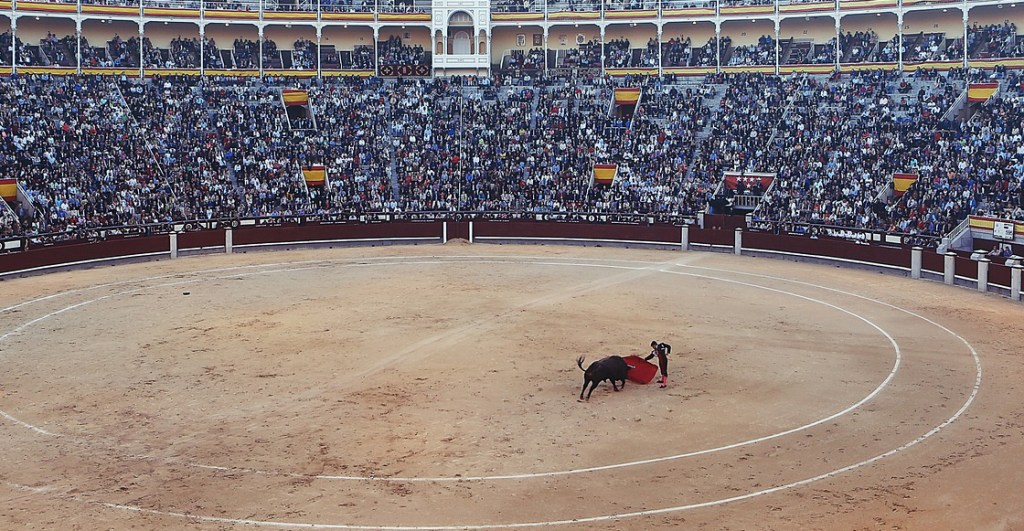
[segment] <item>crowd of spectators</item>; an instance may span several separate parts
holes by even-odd
[[[309,128],[292,127],[276,86],[256,82],[220,83],[183,78],[113,81],[102,77],[23,77],[0,81],[0,162],[29,194],[34,213],[20,205],[20,219],[0,220],[9,232],[34,233],[188,219],[334,212],[482,209],[554,212],[580,211],[694,215],[715,199],[725,173],[773,172],[778,177],[754,213],[757,220],[809,223],[938,235],[971,212],[1024,219],[1024,130],[1024,100],[1016,73],[1003,74],[1004,91],[965,122],[943,119],[973,73],[939,74],[924,70],[906,77],[894,72],[860,72],[843,76],[714,74],[695,84],[656,78],[630,79],[642,91],[639,104],[629,109],[612,103],[616,80],[600,77],[567,81],[538,74],[530,86],[471,85],[444,79],[389,81],[374,78],[315,82],[309,87]],[[884,194],[893,172],[917,173],[921,179],[900,199]],[[617,163],[618,175],[610,186],[592,184],[594,163]],[[328,180],[322,188],[305,185],[302,168],[323,164]]]
[[[1008,22],[1004,23],[980,26],[976,23],[968,30],[968,49],[971,58],[1008,57],[1019,57],[1024,56],[1024,47],[1020,41],[1015,24]]]
[[[632,58],[633,53],[628,39],[614,39],[604,42],[605,66],[611,68],[620,68],[634,66]]]
[[[395,36],[391,36],[387,40],[378,42],[378,53],[380,66],[406,66],[427,65],[427,55],[424,49],[421,45],[412,45],[404,44],[402,38]]]
[[[322,11],[331,12],[370,12],[374,9],[375,3],[369,0],[321,0],[320,7]]]
[[[657,10],[659,5],[657,0],[606,0],[605,5],[605,10],[614,10],[618,11],[625,10]]]
[[[835,62],[837,57],[837,39],[832,37],[824,46],[816,45],[814,49],[816,53],[812,54],[812,64],[831,64]]]
[[[543,4],[541,1],[527,0],[492,0],[490,7],[493,12],[534,12],[543,10]]]
[[[756,44],[733,46],[730,36],[712,37],[702,47],[694,47],[689,37],[675,37],[660,43],[652,36],[644,48],[632,48],[628,38],[606,40],[603,58],[600,42],[592,41],[567,50],[559,50],[550,68],[609,68],[714,67],[721,57],[722,66],[766,66],[775,64],[775,38],[762,34]],[[230,52],[222,56],[212,39],[207,39],[203,48],[198,38],[177,37],[171,40],[169,48],[155,48],[149,39],[132,36],[126,39],[116,35],[103,46],[92,48],[82,35],[82,67],[138,68],[140,64],[149,69],[199,68],[201,54],[205,54],[202,63],[207,68],[254,69],[260,67],[259,42],[240,38],[235,40]],[[898,38],[882,42],[873,31],[843,32],[838,37],[839,63],[879,62],[894,63],[901,59],[908,63],[962,60],[965,52],[964,38],[946,38],[944,33],[924,33],[905,35],[902,50]],[[351,58],[343,68],[371,69],[375,66],[428,66],[430,54],[423,46],[406,44],[401,37],[393,36],[379,43],[379,57],[373,57],[372,47],[358,46],[347,56]],[[975,26],[968,31],[966,49],[972,58],[1005,57],[1024,57],[1024,40],[1013,23]],[[16,47],[19,64],[27,66],[75,66],[75,35],[59,37],[51,33],[36,46],[25,46],[19,40]],[[781,44],[783,64],[831,64],[837,62],[836,38],[823,43],[790,40]],[[317,65],[315,44],[307,39],[297,39],[292,46],[290,68],[312,70]],[[544,49],[511,50],[507,68],[530,70],[543,66]],[[284,68],[285,57],[272,39],[263,41],[263,67],[269,69]],[[0,50],[11,50],[10,32],[0,33]],[[11,64],[11,54],[0,54],[0,64]]]
[[[429,0],[395,0],[378,0],[377,3],[378,8],[381,12],[410,14],[415,13],[423,13],[428,11],[430,7]]]
[[[317,66],[317,48],[315,43],[307,39],[299,39],[294,42],[291,56],[293,69],[315,70]]]
[[[868,62],[872,61],[872,53],[879,41],[877,34],[873,31],[858,31],[854,33],[847,32],[840,34],[840,48],[843,55],[841,60],[845,63],[855,63]]]
[[[946,39],[944,33],[929,33],[916,35],[904,36],[903,62],[912,62],[944,61],[962,59],[964,50],[963,38],[951,39]]]
[[[200,61],[200,42],[198,38],[184,38],[179,36],[171,40],[167,61],[167,68],[198,68]],[[209,46],[209,41],[204,44]],[[214,65],[210,68],[216,68]]]
[[[309,133],[303,138],[305,159],[300,162],[305,166],[324,165],[326,172],[326,183],[323,189],[310,188],[311,202],[314,212],[361,211],[397,211],[391,179],[390,164],[393,148],[389,141],[388,128],[388,109],[393,103],[388,91],[379,80],[355,81],[312,87],[309,92],[311,107],[317,119],[318,129],[315,133]]]
[[[549,12],[569,12],[592,11],[600,11],[601,7],[601,0],[548,0],[547,4]]]
[[[251,40],[238,38],[233,41],[233,51],[234,67],[241,69],[251,69],[258,68],[260,63],[259,47],[259,43]]]
[[[351,58],[351,64],[344,65],[346,68],[362,70],[374,70],[375,60],[374,49],[372,46],[362,45],[355,46],[350,56]]]
[[[132,36],[126,40],[115,34],[114,38],[107,42],[107,50],[110,60],[101,66],[131,68],[137,68],[140,63],[140,46],[138,37]]]
[[[77,43],[75,37],[70,35],[59,38],[50,31],[45,38],[40,40],[40,48],[47,56],[51,65],[56,65],[68,67],[72,67],[76,65],[75,54],[77,47]]]
[[[80,36],[81,56],[82,67],[97,67],[110,65],[107,52],[104,47],[95,47],[91,46],[87,38],[84,35]]]
[[[685,40],[681,37],[668,39],[668,41],[662,44],[662,63],[663,67],[681,67],[690,66],[693,53],[690,37],[686,37]]]
[[[728,66],[749,65],[773,65],[776,61],[776,43],[773,37],[766,35],[762,35],[756,44],[735,47],[727,63]]]
[[[12,35],[10,31],[6,31],[0,34],[0,65],[8,65],[12,64],[12,46],[17,50],[22,49],[22,43],[19,37],[12,39]]]
[[[562,68],[573,68],[592,69],[601,67],[601,44],[595,41],[591,41],[578,47],[558,52],[561,56],[558,65]]]
[[[28,233],[43,233],[121,225],[152,223],[169,219],[175,190],[162,175],[145,138],[141,135],[114,82],[108,79],[69,77],[37,80],[20,77],[5,80],[0,86],[0,164],[7,176],[17,179],[29,197],[35,212],[34,216],[20,220],[20,229]]]
[[[533,48],[528,51],[520,50],[511,50],[504,61],[504,68],[508,69],[514,72],[521,71],[536,71],[544,68],[545,59],[543,49]]]

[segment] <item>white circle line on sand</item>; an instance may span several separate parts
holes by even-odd
[[[962,406],[950,417],[924,434],[903,445],[868,459],[825,473],[801,480],[733,497],[687,505],[607,515],[602,515],[565,520],[502,524],[427,526],[371,526],[339,524],[292,523],[244,519],[234,519],[149,509],[128,505],[105,503],[99,504],[106,507],[135,512],[184,518],[197,521],[249,525],[267,527],[302,527],[314,529],[379,529],[393,531],[475,529],[499,529],[541,527],[608,521],[676,512],[719,505],[752,498],[804,485],[860,468],[905,450],[927,439],[958,419],[974,401],[980,389],[982,378],[982,368],[977,351],[966,339],[943,325],[909,310],[865,296],[814,284],[766,275],[755,275],[739,271],[718,269],[714,271],[749,275],[806,285],[853,296],[901,311],[931,324],[955,337],[969,349],[976,368],[976,377],[970,394]],[[682,264],[676,264],[682,267],[695,267]]]
[[[901,349],[892,335],[872,321],[854,312],[814,298],[778,289],[740,281],[684,272],[659,270],[661,272],[742,285],[792,296],[832,308],[861,320],[881,333],[889,342],[895,353],[893,365],[885,379],[867,395],[855,403],[831,415],[794,428],[755,438],[717,447],[677,454],[613,464],[564,470],[500,475],[417,477],[384,476],[309,475],[244,467],[233,467],[193,463],[188,466],[213,470],[243,472],[261,475],[280,476],[325,480],[403,482],[449,482],[519,480],[561,476],[590,473],[658,463],[710,454],[760,443],[816,427],[852,412],[877,396],[895,377],[901,365],[902,357]],[[575,266],[580,264],[533,262],[514,262],[529,265],[558,265]]]
[[[591,473],[658,463],[711,454],[751,445],[797,433],[836,419],[857,409],[875,397],[888,385],[898,372],[902,358],[900,347],[889,333],[867,318],[838,306],[810,297],[756,284],[704,275],[659,269],[659,273],[676,274],[741,285],[788,295],[832,308],[861,320],[881,333],[889,342],[895,353],[893,365],[885,379],[867,395],[848,407],[821,419],[776,433],[717,447],[676,454],[626,462],[564,470],[496,475],[419,477],[379,476],[308,475],[282,471],[189,462],[183,464],[195,468],[219,471],[229,471],[263,475],[341,481],[418,482],[454,482],[477,481],[520,480]],[[95,302],[141,291],[190,283],[239,277],[316,269],[332,263],[320,260],[318,265],[309,265],[317,262],[297,262],[304,267],[293,268],[283,267],[284,263],[274,264],[275,269],[264,269],[211,277],[192,278],[137,288],[103,296],[66,307],[35,319],[15,329],[19,331],[46,318]],[[530,258],[523,260],[498,260],[486,258],[470,262],[459,260],[455,263],[505,263],[519,265],[538,265],[640,270],[647,268],[600,264],[540,261]],[[379,263],[342,263],[343,267],[374,267],[384,265],[433,265],[453,262],[448,260],[403,259],[398,261]],[[58,436],[17,418],[0,409],[0,415],[21,425],[46,435]],[[0,336],[1,342],[14,332]],[[223,273],[228,269],[219,269],[215,272]]]

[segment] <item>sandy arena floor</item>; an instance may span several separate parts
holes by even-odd
[[[1024,358],[1024,306],[969,290],[875,273],[720,254],[595,248],[450,244],[439,246],[327,249],[208,256],[53,274],[0,282],[0,529],[228,529],[252,526],[377,529],[544,527],[565,530],[770,529],[1024,529]],[[673,344],[669,389],[629,384],[618,394],[604,382],[587,404],[576,401],[583,378],[574,358],[648,353],[652,338]]]

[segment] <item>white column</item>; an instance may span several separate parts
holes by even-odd
[[[474,222],[470,220],[469,225],[469,235],[468,239],[469,243],[473,243],[474,239]]]
[[[17,17],[11,17],[11,61],[12,75],[17,73],[18,60],[17,35]]]
[[[742,239],[743,233],[741,228],[737,227],[735,230],[734,241],[734,255],[741,255],[742,249]]]
[[[921,279],[922,261],[922,254],[923,250],[922,247],[914,246],[911,251],[911,278],[916,279]]]
[[[225,250],[226,254],[233,254],[233,228],[229,227],[225,229]]]
[[[965,4],[962,9],[963,17],[963,69],[968,69],[968,56],[969,50],[968,43],[968,32],[969,28],[968,21],[968,17],[969,9],[966,5],[966,0],[965,0]]]
[[[543,47],[544,69],[545,74],[547,73],[549,68],[548,59],[548,49],[549,29],[546,25],[543,29]],[[547,4],[545,1],[545,14],[547,11]]]
[[[984,257],[978,261],[977,286],[978,291],[983,292],[987,292],[988,288],[989,269],[991,260]]]
[[[689,226],[685,224],[681,228],[681,251],[689,251]]]
[[[200,49],[199,67],[200,77],[205,76],[205,24],[200,22],[199,29],[199,51]]]
[[[716,72],[720,74],[721,70],[721,22],[717,20],[715,22],[715,34],[716,44],[715,48],[716,64]],[[716,2],[716,13],[718,9],[718,4]]]
[[[663,27],[660,23],[656,26],[657,32],[657,57],[658,73],[659,77],[663,75],[663,60],[662,47],[663,31]],[[659,1],[659,18],[661,13],[660,8],[660,0]]]
[[[840,70],[842,51],[840,40],[841,42],[841,24],[839,15],[837,14],[835,17],[836,41],[835,44],[835,61],[834,63],[836,72]]]
[[[898,69],[901,73],[903,70],[903,17],[902,8],[897,13],[897,19],[898,25],[896,37],[897,39],[898,65]]]
[[[955,281],[955,263],[956,253],[952,252],[947,252],[944,257],[944,282],[948,285],[953,285]]]
[[[82,60],[81,45],[82,31],[81,33],[82,22],[79,18],[76,21],[76,73],[81,75],[82,71]]]
[[[145,53],[144,42],[144,34],[145,30],[144,27],[144,23],[140,21],[139,26],[139,71],[139,77],[141,80],[144,76],[144,67],[146,59]]]
[[[170,243],[170,258],[175,260],[178,256],[178,235],[177,231],[173,231],[169,233]]]
[[[780,69],[781,57],[780,29],[780,21],[778,17],[778,13],[776,11],[776,17],[774,22],[775,26],[775,74],[779,76]],[[777,8],[777,1],[776,6]]]
[[[444,220],[443,224],[442,239],[442,243],[447,243],[448,241],[448,222]]]
[[[1024,266],[1018,265],[1013,266],[1011,270],[1011,300],[1016,301],[1020,301],[1022,269],[1024,271]]]
[[[262,81],[264,75],[263,53],[264,49],[264,28],[261,24],[258,28],[258,61],[259,77]],[[260,14],[261,20],[263,15],[263,3],[261,0],[260,5]]]

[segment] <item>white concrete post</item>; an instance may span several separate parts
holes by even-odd
[[[956,253],[952,252],[946,252],[944,259],[944,282],[948,285],[953,285],[955,280],[955,263]]]
[[[474,222],[470,220],[469,225],[469,243],[473,243],[474,239]]]
[[[1021,274],[1024,267],[1018,264],[1013,266],[1011,272],[1011,300],[1016,301],[1020,301],[1021,285]]]
[[[448,222],[444,220],[443,224],[442,243],[447,243],[448,239]]]
[[[987,258],[983,258],[978,261],[978,292],[984,293],[988,291],[988,266],[993,262]]]
[[[978,261],[977,286],[978,291],[983,292],[987,292],[988,288],[989,268],[991,260],[983,257]]]
[[[231,254],[233,251],[233,229],[229,227],[225,229],[225,246],[226,254]]]
[[[681,228],[681,250],[685,251],[689,250],[689,226],[685,224]]]
[[[735,230],[734,245],[734,255],[741,255],[742,245],[742,228],[737,227]]]
[[[921,279],[922,261],[922,247],[916,246],[912,248],[911,257],[911,279]]]
[[[172,231],[169,235],[170,239],[170,258],[175,260],[178,256],[178,234],[176,231]]]

